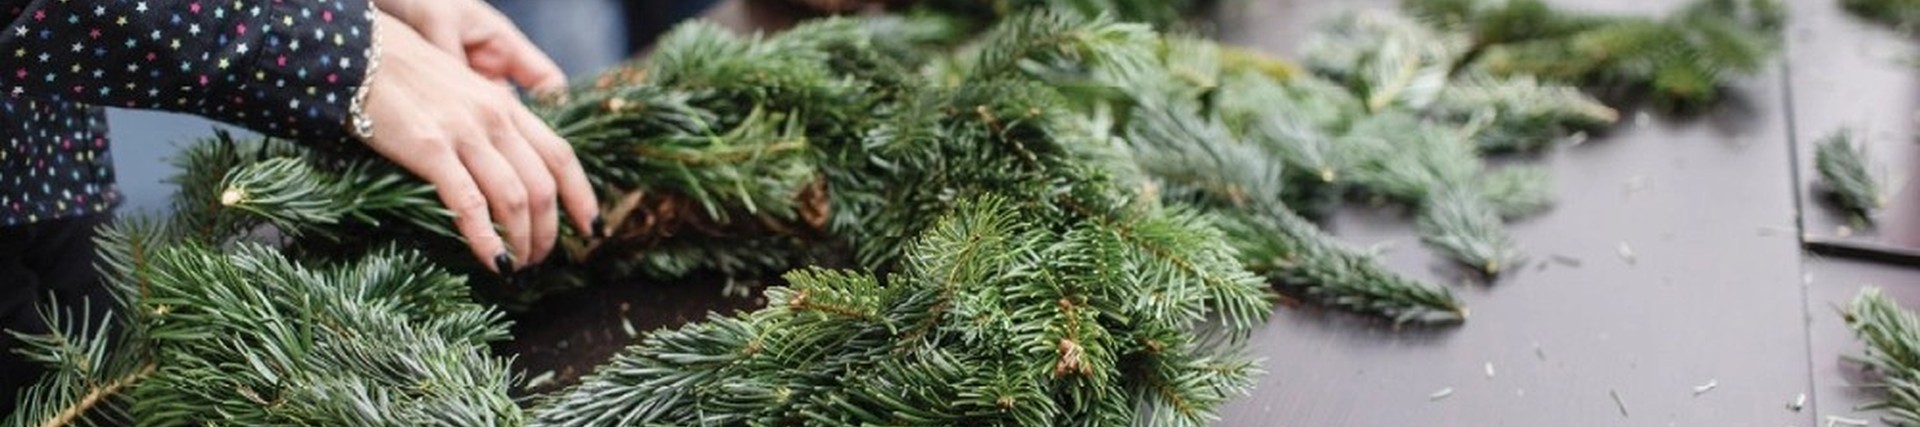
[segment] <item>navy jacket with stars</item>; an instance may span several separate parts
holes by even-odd
[[[347,138],[347,107],[365,75],[373,15],[366,0],[0,0],[0,17],[12,17],[0,35],[0,207],[0,227],[104,212],[118,203],[102,106],[165,110],[203,115],[272,135],[307,141],[333,141]]]

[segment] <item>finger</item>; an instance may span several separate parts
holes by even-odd
[[[465,63],[469,60],[469,56],[461,37],[459,27],[455,25],[436,25],[422,35],[439,50],[445,52],[461,63]]]
[[[555,184],[553,175],[518,129],[510,128],[501,130],[493,139],[494,146],[511,165],[525,187],[530,228],[530,241],[528,265],[542,263],[557,240],[559,223],[555,195]],[[509,116],[501,120],[512,120]]]
[[[476,54],[468,58],[471,67],[491,77],[504,77],[536,93],[565,89],[566,76],[559,66],[522,33],[508,24],[508,29],[483,41],[473,49]]]
[[[509,62],[508,74],[514,81],[536,93],[545,93],[564,89],[566,82],[565,72],[550,57],[540,50],[521,32],[515,29],[509,42],[519,54],[514,55],[520,59]]]
[[[461,159],[485,197],[494,221],[504,229],[506,242],[516,261],[529,259],[531,247],[527,197],[525,187],[509,162],[487,141],[475,134],[459,150]]]
[[[511,269],[511,259],[505,242],[494,228],[486,198],[474,180],[471,173],[450,149],[434,155],[418,157],[422,167],[412,169],[424,171],[420,176],[434,185],[442,203],[453,212],[456,229],[466,240],[475,257],[488,269],[498,273],[504,273]]]
[[[541,120],[529,111],[517,109],[516,118],[523,135],[544,164],[554,180],[558,198],[576,229],[583,236],[598,237],[605,231],[597,229],[605,225],[598,223],[599,203],[588,178],[572,147]]]
[[[495,229],[486,198],[456,152],[452,134],[425,124],[437,121],[420,110],[388,101],[418,99],[422,97],[405,85],[388,84],[371,93],[368,102],[369,115],[390,118],[390,124],[376,128],[376,138],[366,141],[371,148],[432,184],[443,205],[451,211],[456,231],[466,240],[467,245],[484,268],[500,273],[510,270],[511,259],[506,243]]]

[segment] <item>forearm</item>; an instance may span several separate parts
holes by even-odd
[[[203,115],[278,136],[310,140],[340,139],[347,136],[347,111],[356,87],[366,78],[366,59],[372,38],[367,0],[270,1],[266,0],[108,0],[86,2],[63,0],[0,0],[0,11],[14,17],[6,30],[0,32],[0,86],[11,94],[109,106],[166,110]]]

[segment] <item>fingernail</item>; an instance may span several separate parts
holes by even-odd
[[[507,274],[513,272],[514,268],[514,262],[511,255],[506,252],[502,252],[494,257],[494,263],[497,271],[501,274]]]
[[[597,214],[591,222],[591,229],[592,237],[596,239],[603,239],[607,237],[607,233],[603,219],[599,216]]]

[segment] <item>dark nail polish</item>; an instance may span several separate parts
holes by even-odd
[[[494,263],[497,271],[501,274],[508,274],[514,272],[514,262],[512,257],[509,253],[503,252],[494,257]]]
[[[602,217],[597,215],[591,222],[591,229],[592,237],[596,239],[603,239],[607,237],[607,231]]]

